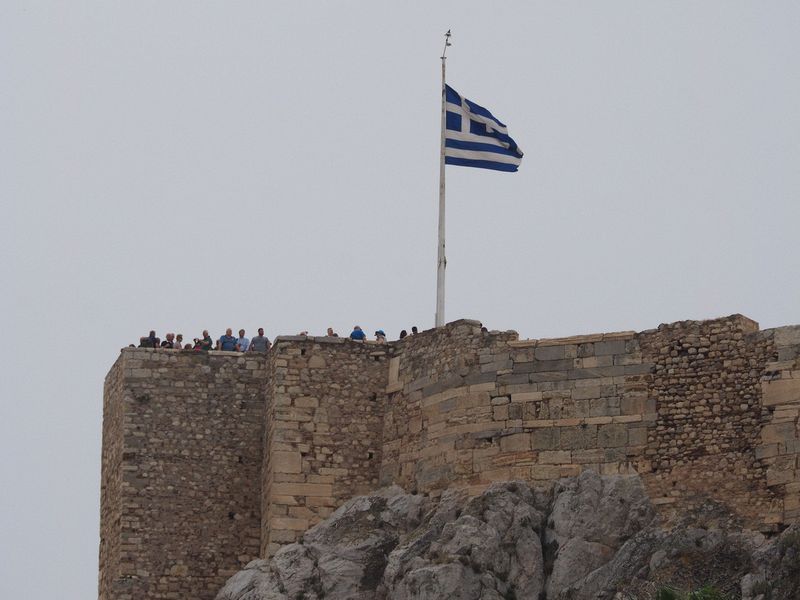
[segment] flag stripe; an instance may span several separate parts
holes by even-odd
[[[477,138],[481,141],[463,140],[458,140],[446,138],[446,148],[450,148],[462,150],[467,150],[481,152],[491,152],[508,156],[517,157],[516,153],[501,145],[496,143],[485,143],[491,138]]]
[[[518,157],[506,154],[500,154],[493,152],[484,152],[472,150],[467,150],[451,148],[445,148],[445,157],[461,158],[500,162],[519,165],[522,160]]]
[[[478,136],[474,134],[465,133],[453,130],[448,130],[446,133],[446,141],[460,141],[481,143],[507,149],[508,145],[495,138],[486,136]]]
[[[445,157],[445,164],[460,166],[472,167],[509,172],[516,172],[518,169],[518,164],[513,164],[501,163],[493,161],[479,160],[451,157]]]

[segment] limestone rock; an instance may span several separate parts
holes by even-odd
[[[547,598],[555,598],[559,590],[565,589],[586,575],[609,561],[624,542],[646,526],[653,520],[655,513],[640,479],[636,476],[601,476],[591,471],[585,471],[577,477],[558,481],[554,489],[555,498],[545,534],[545,547],[552,569],[547,586]]]
[[[227,581],[216,600],[430,600],[448,598],[463,600],[540,600],[651,600],[660,586],[670,586],[687,592],[709,584],[735,600],[786,600],[800,598],[800,526],[793,526],[769,541],[761,533],[721,526],[717,520],[708,521],[709,510],[687,515],[680,523],[659,522],[639,480],[636,476],[602,476],[586,471],[579,477],[560,480],[549,488],[532,488],[524,482],[495,483],[477,497],[469,498],[463,489],[446,490],[438,500],[406,493],[395,487],[348,501],[328,519],[304,533],[300,542],[282,547],[270,561],[254,561]]]

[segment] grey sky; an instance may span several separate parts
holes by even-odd
[[[519,174],[448,167],[447,319],[476,318],[492,329],[517,329],[524,338],[655,327],[661,322],[742,312],[767,327],[800,322],[800,66],[800,5],[796,2],[379,2],[281,3],[243,2],[26,2],[0,1],[0,223],[3,398],[0,404],[0,598],[93,598],[96,594],[102,380],[120,349],[151,329],[181,331],[189,340],[206,327],[217,337],[226,327],[267,330],[267,334],[322,333],[329,324],[344,333],[356,322],[369,332],[381,327],[394,339],[401,328],[432,326],[435,304],[436,206],[438,194],[439,66],[443,32],[453,29],[447,80],[459,92],[495,112],[526,153]]]

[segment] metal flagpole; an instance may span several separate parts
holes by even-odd
[[[445,323],[445,312],[444,308],[446,259],[445,254],[445,145],[446,111],[445,68],[447,47],[451,45],[450,40],[451,34],[449,29],[445,36],[445,44],[441,58],[442,64],[441,109],[440,170],[439,201],[438,248],[437,283],[435,327],[442,327]]]

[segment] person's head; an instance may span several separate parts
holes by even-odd
[[[418,333],[418,329],[417,326],[412,326],[412,334],[416,334]]]
[[[404,329],[400,331],[399,338],[399,339],[403,339],[404,338],[408,335],[406,330]]]
[[[183,335],[179,333],[176,336],[176,341],[181,342],[183,341]]]
[[[203,330],[202,334],[204,338],[207,338],[209,335],[208,330]]]
[[[151,338],[155,338],[156,336],[155,330],[151,330],[149,333],[149,337]]]
[[[263,336],[264,334],[264,329],[260,327],[259,329],[258,327],[258,332],[259,336]]]
[[[227,336],[231,336],[232,334],[232,330],[231,328],[227,328],[226,330],[226,334]]]
[[[354,330],[357,331],[361,331],[361,327],[358,325],[354,325]]]
[[[167,333],[166,336],[167,341],[173,341],[174,339],[174,333]]]
[[[244,329],[240,329],[239,332],[239,337],[244,337],[245,335],[245,331]]]
[[[380,330],[375,331],[375,335],[377,339],[385,338],[385,333],[384,331],[379,329]]]
[[[333,336],[334,332],[332,327],[328,327],[327,330],[327,335],[329,336]]]

